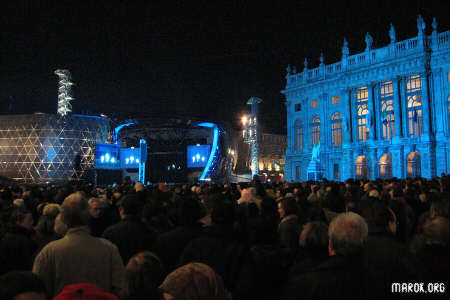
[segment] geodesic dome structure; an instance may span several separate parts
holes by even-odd
[[[0,175],[24,182],[34,183],[58,181],[73,178],[78,179],[82,178],[86,171],[94,168],[95,142],[107,142],[109,127],[109,119],[93,116],[69,115],[64,117],[54,114],[35,114],[33,115],[16,115],[0,116]]]

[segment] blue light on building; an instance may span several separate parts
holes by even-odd
[[[322,54],[319,67],[309,69],[306,58],[301,73],[288,66],[286,78],[286,86],[282,93],[286,96],[288,145],[286,153],[285,179],[289,181],[304,181],[308,179],[307,171],[312,159],[313,145],[315,149],[317,169],[323,170],[323,177],[333,180],[345,180],[349,178],[391,178],[424,177],[429,178],[450,172],[450,31],[438,33],[436,19],[432,20],[432,35],[426,35],[424,21],[420,15],[417,20],[418,36],[402,41],[396,41],[396,34],[393,25],[389,30],[390,44],[377,50],[372,47],[373,39],[369,33],[365,36],[366,47],[364,52],[349,56],[348,42],[344,39],[341,61],[326,65]]]
[[[213,140],[211,152],[205,167],[200,177],[200,180],[207,180],[206,176],[212,167],[213,162],[216,154],[217,152],[219,136],[219,129],[217,125],[213,123],[206,122],[202,122],[202,123],[197,124],[197,126],[204,127],[212,128],[213,130]]]

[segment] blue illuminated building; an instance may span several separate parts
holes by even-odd
[[[320,145],[318,160],[323,177],[332,180],[345,180],[349,178],[365,178],[370,179],[395,177],[399,178],[420,177],[429,178],[450,172],[450,31],[438,33],[436,19],[433,20],[430,36],[425,33],[426,24],[420,15],[417,19],[417,36],[407,40],[396,41],[395,28],[391,25],[389,32],[390,43],[384,47],[376,49],[371,48],[373,40],[369,33],[365,36],[366,46],[365,51],[354,55],[349,55],[348,42],[344,39],[342,50],[342,59],[334,64],[326,65],[322,54],[319,66],[309,70],[306,58],[303,71],[297,72],[295,68],[287,67],[286,88],[282,91],[286,98],[288,134],[288,144],[286,153],[285,176],[286,181],[304,181],[308,179],[308,168],[311,164],[313,145]]]

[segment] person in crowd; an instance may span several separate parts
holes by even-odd
[[[16,207],[12,209],[5,235],[0,242],[0,274],[4,274],[11,271],[30,271],[33,264],[33,260],[37,250],[38,250],[38,246],[33,239],[34,234],[32,213],[29,211],[19,207]]]
[[[196,300],[230,300],[234,298],[226,288],[220,275],[207,265],[200,263],[190,263],[177,269],[168,275],[161,285],[161,289],[165,292],[175,297],[175,299]]]
[[[182,252],[188,243],[199,236],[202,229],[202,225],[199,221],[202,216],[202,210],[199,201],[191,197],[187,197],[182,199],[177,212],[179,225],[175,228],[158,236],[155,248],[154,247],[156,253],[162,260],[166,268],[167,272],[173,271],[178,265]]]
[[[420,272],[420,281],[431,282],[443,282],[448,287],[450,283],[449,277],[450,271],[450,220],[442,216],[438,216],[426,221],[423,230],[423,235],[422,244],[415,253],[419,262]]]
[[[164,279],[166,271],[160,259],[153,253],[149,251],[145,251],[137,254],[131,258],[126,266],[121,294],[121,300],[139,300],[143,299],[162,300],[174,299],[171,295],[162,291],[159,287]]]
[[[328,259],[328,227],[325,223],[317,221],[305,223],[302,229],[299,239],[299,249],[294,267],[292,268],[291,273],[299,274],[313,269]]]
[[[398,240],[395,235],[397,228],[397,219],[395,213],[387,205],[379,203],[374,203],[363,211],[363,216],[367,222],[369,233],[364,253],[367,266],[367,274],[373,290],[370,296],[374,299],[389,299],[397,295],[391,294],[391,284],[394,282],[410,282],[416,280],[417,272],[414,266],[414,262],[412,257],[409,253],[407,247]]]
[[[60,213],[56,216],[54,224],[54,228],[53,228],[55,233],[58,238],[58,239],[63,237],[66,233],[68,229],[66,224],[62,221],[62,214]]]
[[[298,240],[300,232],[300,226],[297,214],[297,204],[294,198],[288,197],[290,198],[285,198],[278,203],[278,209],[279,215],[281,220],[278,228],[280,245],[284,248],[288,249],[290,252],[295,253],[298,248]]]
[[[55,221],[56,216],[60,213],[60,205],[56,204],[46,204],[43,209],[43,212],[39,219],[39,220],[35,228],[36,234],[35,239],[38,245],[38,249],[41,250],[46,244],[59,238],[54,229]]]
[[[368,291],[365,268],[363,263],[362,254],[368,234],[368,227],[366,221],[359,215],[351,212],[339,214],[331,223],[328,230],[329,242],[328,251],[329,255],[329,259],[312,270],[301,274],[293,274],[288,280],[289,284],[284,287],[283,299],[330,299],[331,294],[343,299],[366,299]]]
[[[117,247],[109,241],[91,236],[88,229],[89,209],[86,199],[81,193],[75,193],[68,196],[63,202],[61,214],[62,220],[68,227],[68,231],[62,239],[51,242],[41,250],[34,261],[33,272],[41,277],[46,285],[49,295],[52,296],[58,295],[66,285],[77,283],[91,283],[96,285],[102,290],[107,292],[118,293],[120,290],[123,273],[123,264]]]
[[[112,223],[110,219],[104,212],[105,204],[103,200],[95,197],[91,197],[88,202],[89,208],[89,214],[90,214],[88,223],[92,236],[96,237],[100,237],[103,233],[105,229],[109,227]]]
[[[237,283],[238,275],[240,273],[243,263],[248,256],[247,247],[240,241],[234,227],[236,218],[236,213],[233,204],[225,199],[218,199],[215,203],[212,212],[212,225],[205,228],[199,237],[191,241],[185,248],[180,259],[180,266],[192,262],[199,262],[207,264],[220,274],[224,281],[228,290],[233,291]]]
[[[153,247],[157,237],[156,231],[152,230],[141,221],[141,213],[143,208],[143,204],[136,194],[129,194],[124,196],[121,202],[119,211],[121,220],[120,222],[109,227],[104,232],[102,237],[110,241],[118,247],[122,260],[126,264],[131,257],[141,251],[146,250],[151,250]]]
[[[5,300],[47,300],[47,291],[45,285],[41,279],[35,274],[30,271],[13,271],[5,274],[0,277],[0,299]]]

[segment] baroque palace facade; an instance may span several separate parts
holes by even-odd
[[[282,92],[286,98],[288,131],[288,143],[286,152],[285,181],[301,181],[308,180],[308,168],[311,164],[311,157],[313,146],[320,147],[318,158],[321,175],[330,180],[345,180],[349,178],[365,178],[369,179],[384,178],[431,177],[450,172],[450,31],[438,33],[436,19],[433,20],[431,36],[425,33],[426,25],[420,14],[417,20],[418,33],[416,37],[402,41],[396,41],[395,28],[391,25],[389,32],[390,44],[382,48],[372,49],[372,38],[369,33],[365,36],[366,48],[364,52],[349,56],[348,42],[344,39],[342,50],[342,60],[336,63],[325,66],[322,54],[319,67],[312,69],[308,69],[306,58],[303,71],[299,72],[288,66],[286,78],[286,87]]]

